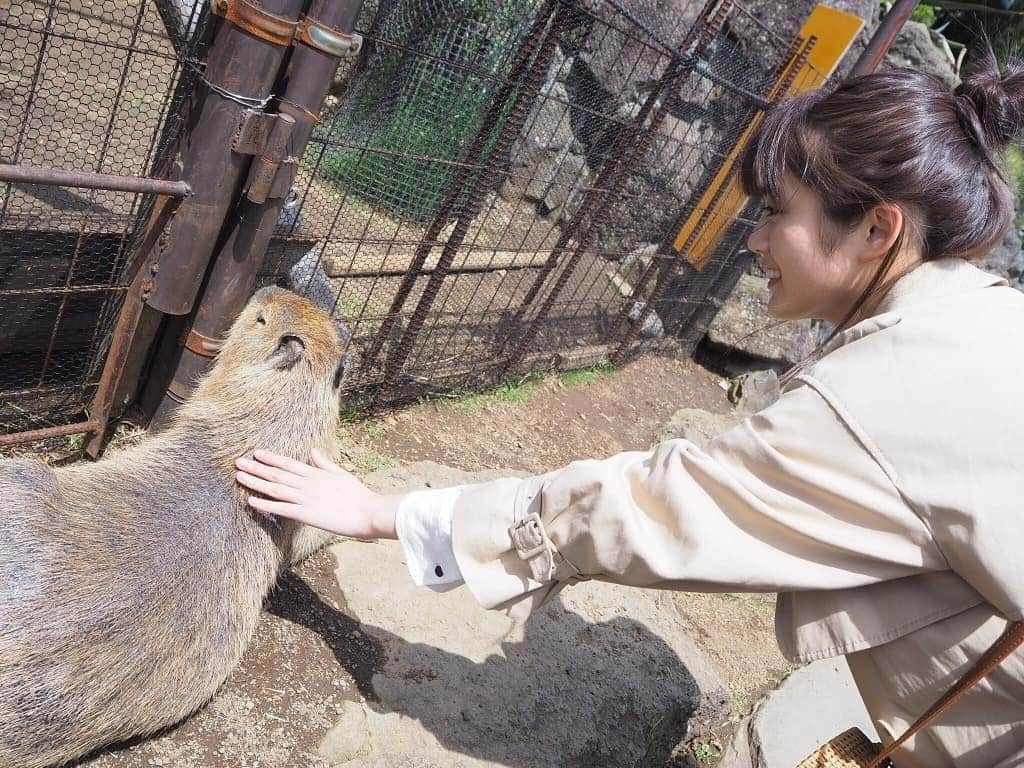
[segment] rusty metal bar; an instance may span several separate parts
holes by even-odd
[[[546,27],[556,7],[558,0],[547,0],[539,10],[530,31],[517,52],[507,80],[493,99],[462,165],[449,183],[447,194],[417,249],[409,271],[397,291],[385,319],[363,358],[362,369],[366,370],[374,364],[385,342],[390,338],[416,280],[415,273],[422,270],[431,250],[448,221],[450,214],[463,192],[464,187],[482,154],[505,105],[515,89],[521,72],[529,63],[542,39]]]
[[[288,159],[278,164],[274,178],[263,173],[264,184],[248,187],[247,198],[240,202],[224,228],[191,323],[191,331],[206,338],[219,339],[224,335],[251,295],[256,283],[257,273],[277,224],[283,203],[301,156],[319,116],[325,98],[341,59],[309,45],[296,45],[276,98],[278,115],[270,135],[284,136],[285,140],[280,148]],[[153,424],[158,427],[190,392],[197,378],[210,367],[212,360],[182,346],[173,376],[153,417]],[[307,13],[323,24],[350,34],[362,7],[362,0],[314,0]],[[264,167],[253,164],[253,173]]]
[[[338,279],[365,279],[391,277],[401,277],[411,274],[420,277],[433,275],[437,270],[433,268],[424,268],[413,271],[406,269],[379,270],[356,270],[332,273],[331,277]],[[444,271],[446,275],[469,274],[484,274],[531,269],[539,269],[541,265],[527,263],[517,264],[484,265],[468,267],[450,268]]]
[[[88,432],[96,428],[97,424],[95,420],[82,422],[8,434],[0,434],[0,447],[6,447],[63,436]]]
[[[35,184],[90,189],[94,189],[185,197],[191,193],[190,187],[186,182],[111,174],[71,171],[10,164],[0,164],[0,182]]]
[[[899,32],[903,27],[919,4],[920,0],[898,0],[884,17],[856,63],[850,73],[850,78],[874,72],[877,66],[881,63]]]
[[[609,214],[609,204],[594,210],[604,196],[593,192],[588,194],[563,232],[551,255],[513,317],[512,328],[518,328],[573,237],[577,236],[576,248],[524,332],[518,336],[518,345],[507,357],[504,372],[509,372],[522,360],[559,294],[564,288],[595,234]],[[664,72],[657,88],[652,90],[636,119],[637,126],[641,126],[650,119],[640,138],[630,151],[630,134],[623,133],[609,155],[612,159],[601,171],[594,187],[614,189],[624,173],[628,172],[643,158],[667,115],[669,102],[694,69],[697,55],[673,58]],[[732,6],[731,0],[707,0],[698,21],[691,28],[680,49],[689,52],[692,46],[694,55],[703,50],[720,30]],[[589,218],[589,226],[581,236],[576,233]],[[504,354],[507,343],[497,353]]]
[[[147,224],[128,266],[131,283],[125,296],[117,323],[113,330],[104,366],[91,406],[92,424],[86,437],[85,450],[90,457],[97,458],[102,451],[107,435],[107,428],[114,402],[114,396],[121,382],[128,356],[133,344],[145,306],[145,300],[153,285],[152,277],[142,267],[151,251],[156,247],[161,236],[178,207],[180,200],[170,197],[159,198],[151,213]]]
[[[554,10],[548,31],[535,58],[527,71],[520,87],[516,90],[505,122],[487,158],[484,170],[476,176],[472,188],[466,196],[464,205],[425,288],[393,355],[389,355],[385,365],[385,384],[397,377],[409,355],[442,283],[471,224],[482,208],[485,193],[499,162],[505,155],[521,129],[528,113],[528,101],[537,90],[550,65],[567,12],[564,4],[558,3]],[[499,113],[505,103],[496,101],[491,107]]]
[[[254,36],[226,20],[217,18],[218,25],[205,68],[187,109],[192,115],[187,129],[179,136],[177,145],[182,179],[190,184],[194,193],[185,200],[170,224],[164,247],[151,254],[149,268],[154,279],[154,287],[147,300],[148,305],[166,314],[185,315],[191,312],[229,210],[235,202],[252,158],[232,151],[232,139],[246,110],[262,108],[268,101],[286,55],[292,49]],[[303,0],[265,0],[261,10],[296,22],[304,4]]]

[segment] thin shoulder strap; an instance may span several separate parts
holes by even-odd
[[[1024,621],[1018,621],[1009,624],[1003,634],[985,653],[971,669],[966,672],[956,685],[945,694],[901,736],[868,763],[867,768],[877,768],[904,743],[946,710],[975,684],[998,666],[1024,642]]]

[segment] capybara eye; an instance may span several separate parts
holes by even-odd
[[[262,311],[257,314],[256,322],[262,325],[266,325],[267,321],[265,316]]]

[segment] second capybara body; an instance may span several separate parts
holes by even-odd
[[[324,536],[288,521],[263,516],[246,506],[246,492],[234,482],[234,458],[262,448],[306,460],[314,447],[332,455],[337,427],[339,385],[344,374],[343,333],[306,299],[272,287],[256,294],[234,324],[214,365],[167,430],[95,463],[52,469],[36,461],[0,461],[0,768],[37,768],[66,762],[107,744],[154,731],[181,720],[209,700],[239,660],[256,627],[263,600],[283,569],[321,544]]]

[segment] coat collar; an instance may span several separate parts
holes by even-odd
[[[1007,281],[1002,277],[984,272],[963,259],[950,257],[922,263],[899,279],[881,301],[876,311],[875,316],[890,312],[901,312],[909,306],[945,296],[957,294],[995,285],[1006,285]]]
[[[878,305],[875,314],[857,323],[838,335],[821,351],[823,355],[860,338],[898,323],[906,310],[912,306],[932,301],[941,297],[960,294],[987,287],[1008,284],[1004,278],[984,272],[961,258],[950,257],[922,263],[903,276],[896,282]]]

